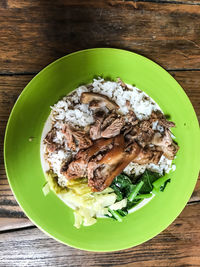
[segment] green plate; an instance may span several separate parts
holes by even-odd
[[[90,49],[67,55],[51,64],[39,73],[25,88],[16,103],[11,113],[8,123],[5,136],[4,153],[6,171],[11,188],[18,202],[28,217],[42,230],[57,240],[73,247],[93,251],[115,251],[135,246],[149,240],[167,227],[180,213],[191,196],[198,176],[200,155],[200,135],[198,122],[191,103],[178,83],[162,68],[148,59],[137,54],[122,50],[102,48],[98,49]],[[50,112],[50,106],[79,85],[89,83],[96,76],[114,79],[119,77],[127,83],[135,85],[154,99],[166,114],[170,114],[171,120],[175,122],[177,127],[173,131],[179,144],[180,149],[175,160],[176,171],[169,175],[172,181],[167,186],[165,191],[160,193],[144,207],[124,218],[122,223],[109,219],[99,219],[95,225],[88,227],[83,227],[78,230],[73,227],[74,220],[72,212],[52,191],[45,197],[42,191],[45,179],[40,160],[40,141],[44,124]],[[30,143],[29,137],[33,137]]]

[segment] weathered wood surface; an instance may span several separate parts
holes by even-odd
[[[34,225],[33,224],[28,218],[20,218],[16,216],[17,217],[11,218],[13,217],[0,217],[0,232],[5,231],[12,229],[12,230],[17,229],[29,227]],[[1,236],[0,238],[1,240]]]
[[[0,235],[0,266],[5,267],[14,267],[18,266],[22,267],[31,266],[43,267],[50,266],[54,267],[69,266],[90,266],[97,267],[124,266],[128,267],[137,266],[135,267],[143,266],[147,267],[158,266],[160,267],[165,266],[200,266],[200,212],[199,214],[200,205],[199,203],[191,206],[187,206],[174,223],[159,235],[147,242],[134,248],[117,252],[109,253],[96,253],[86,252],[71,248],[61,244],[48,237],[36,228],[27,229],[23,231],[8,232]]]
[[[3,159],[3,139],[6,125],[8,117],[12,107],[18,96],[25,86],[31,79],[34,75],[19,75],[17,76],[0,76],[0,138],[0,232],[7,229],[20,228],[27,227],[27,224],[31,226],[31,222],[27,221],[24,214],[21,209],[18,205],[9,187],[4,168]],[[186,71],[182,72],[178,71],[171,72],[171,73],[183,87],[190,98],[193,104],[198,116],[200,121],[200,95],[199,91],[200,77],[200,71]],[[200,201],[200,179],[198,182],[191,198],[189,202]]]
[[[137,52],[157,61],[160,64],[167,69],[200,69],[200,1],[189,1],[185,0],[171,1],[134,1],[105,0],[97,1],[82,0],[77,1],[61,0],[55,1],[51,0],[47,1],[43,0],[39,1],[15,0],[0,0],[0,73],[24,73],[37,72],[54,60],[68,53],[87,48],[96,47],[111,47],[122,48]]]
[[[200,0],[101,0],[97,1],[87,0],[42,0],[38,1],[24,0],[0,0],[0,267],[31,266],[127,266],[200,266],[200,176],[189,203],[179,217],[162,233],[146,243],[135,248],[113,253],[89,253],[64,246],[45,235],[28,220],[14,198],[7,181],[3,161],[3,141],[5,128],[10,111],[19,94],[34,75],[52,61],[66,54],[82,49],[94,47],[112,47],[126,49],[142,54],[156,61],[169,71],[182,86],[191,100],[200,122]]]

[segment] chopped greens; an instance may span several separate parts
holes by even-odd
[[[127,201],[126,211],[127,209],[127,211],[131,210],[134,206],[138,205],[142,200],[140,199],[135,199],[131,202],[132,201]]]
[[[112,188],[119,199],[117,199],[118,201],[122,199],[123,198],[127,198],[133,190],[134,189],[136,185],[133,184],[128,176],[122,173],[123,174],[118,175],[114,180],[111,185],[111,189]]]
[[[141,199],[150,198],[154,195],[151,193],[147,194],[139,194],[135,196],[135,199]]]
[[[165,189],[167,185],[167,184],[171,182],[171,179],[167,179],[164,183],[160,188],[160,190],[162,193]]]
[[[164,176],[162,177],[161,177],[155,181],[153,183],[153,187],[156,189],[160,189],[161,186],[165,183],[166,179],[166,177]]]
[[[129,196],[128,199],[131,203],[132,202],[136,196],[137,195],[144,184],[144,182],[142,179],[136,186]]]
[[[125,216],[128,214],[128,211],[123,209],[119,210],[116,211],[120,214],[120,215],[124,217]]]
[[[166,186],[170,181],[170,179],[166,179],[165,175],[162,177],[157,173],[147,170],[139,177],[135,177],[133,181],[132,177],[128,177],[126,174],[122,173],[115,178],[112,183],[110,187],[114,190],[114,192],[117,196],[116,202],[122,201],[123,199],[127,199],[127,205],[121,209],[114,210],[109,208],[109,212],[106,216],[117,220],[121,222],[123,217],[127,215],[128,211],[145,199],[153,197],[153,193],[157,193],[164,190]]]
[[[109,207],[108,210],[112,215],[114,218],[120,222],[122,222],[122,217],[119,212],[115,210],[111,210]]]
[[[123,195],[119,188],[114,184],[110,187],[114,190],[114,191],[117,196],[117,199],[115,200],[120,201],[123,199]]]
[[[141,177],[141,179],[144,183],[144,184],[141,189],[140,192],[142,194],[147,194],[151,192],[152,192],[153,188],[153,182],[155,182],[159,177],[160,179],[160,175],[157,173],[146,170]]]

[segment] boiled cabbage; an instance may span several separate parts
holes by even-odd
[[[127,206],[127,199],[125,198],[126,199],[122,199],[122,200],[111,205],[110,206],[109,208],[112,210],[119,210]]]

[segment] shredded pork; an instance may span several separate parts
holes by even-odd
[[[148,119],[139,119],[131,108],[130,101],[126,100],[126,104],[129,112],[125,115],[119,112],[119,107],[114,101],[109,99],[107,96],[92,92],[83,92],[80,97],[81,103],[87,105],[92,114],[94,123],[85,128],[75,127],[68,123],[64,123],[62,127],[62,133],[64,137],[64,142],[73,153],[73,157],[64,161],[60,170],[60,172],[67,180],[88,177],[88,185],[94,191],[102,191],[111,184],[114,178],[124,170],[130,162],[142,165],[151,163],[158,164],[163,155],[168,159],[173,160],[179,148],[177,144],[172,140],[170,128],[175,126],[174,122],[168,121],[161,111],[157,110],[152,112]],[[60,145],[54,142],[56,131],[53,127],[44,140],[48,152],[52,154]],[[127,91],[127,86],[120,80],[120,85]]]
[[[87,176],[88,178],[88,184],[92,189],[94,191],[101,191],[110,185],[115,177],[122,172],[125,167],[131,162],[137,163],[141,165],[151,163],[158,164],[161,157],[163,155],[172,160],[176,154],[178,147],[172,140],[170,132],[170,128],[175,126],[174,122],[167,121],[163,114],[160,112],[153,112],[149,119],[139,121],[133,111],[129,111],[127,118],[124,116],[119,114],[114,110],[106,112],[102,110],[99,110],[100,106],[98,106],[98,111],[93,108],[95,122],[89,129],[90,137],[82,130],[76,130],[67,125],[64,125],[63,129],[68,145],[72,149],[76,148],[76,143],[78,143],[79,151],[74,158],[68,165],[69,166],[61,170],[62,174],[68,179],[74,179]],[[91,102],[99,98],[103,101],[99,94],[96,99],[94,92],[92,95]],[[158,125],[162,131],[158,131]],[[156,122],[157,128],[154,127]],[[104,107],[107,103],[101,106]]]

